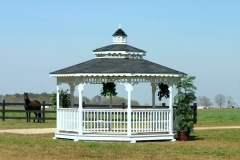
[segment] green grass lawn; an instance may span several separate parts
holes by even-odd
[[[222,126],[240,126],[240,109],[204,109],[202,110],[197,110],[197,125],[196,123],[195,127],[205,127]]]
[[[178,141],[174,142],[165,141],[143,142],[138,142],[134,144],[126,142],[85,142],[83,141],[75,142],[67,140],[52,140],[53,134],[32,135],[10,134],[0,134],[0,159],[57,159],[97,159],[95,160],[104,159],[123,159],[121,160],[134,159],[140,160],[143,159],[147,160],[158,159],[195,159],[240,159],[240,129],[224,129],[220,130],[199,130],[191,133],[191,141],[183,142]]]

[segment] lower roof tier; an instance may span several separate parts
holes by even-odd
[[[69,76],[93,75],[94,74],[98,75],[111,74],[118,74],[125,75],[123,74],[140,75],[158,75],[162,74],[169,75],[179,75],[183,76],[186,75],[185,73],[175,70],[147,60],[143,59],[121,58],[122,59],[116,58],[96,58],[72,66],[55,71],[50,73],[50,76],[54,77]]]

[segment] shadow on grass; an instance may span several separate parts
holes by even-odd
[[[194,141],[203,140],[205,139],[197,136],[190,136],[189,139],[189,141]]]

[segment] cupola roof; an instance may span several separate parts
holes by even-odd
[[[127,36],[127,34],[120,28],[111,36]]]

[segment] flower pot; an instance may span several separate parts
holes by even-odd
[[[189,139],[190,131],[185,132],[184,130],[180,130],[179,132],[178,130],[178,141],[188,141]]]

